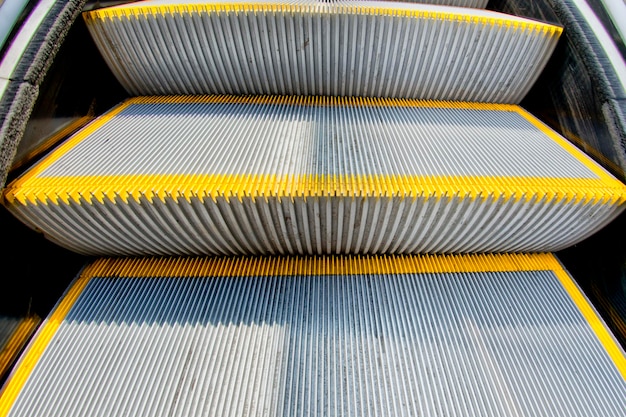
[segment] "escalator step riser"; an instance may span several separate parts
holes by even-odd
[[[598,230],[623,210],[626,187],[590,159],[519,106],[401,100],[276,97],[179,97],[135,98],[125,102],[82,130],[4,190],[5,205],[22,220],[63,246],[82,253],[121,255],[164,254],[272,254],[473,252],[478,251],[553,251],[572,245]]]
[[[307,0],[293,3],[271,1],[260,3],[220,3],[198,4],[146,2],[96,10],[84,15],[90,32],[103,57],[123,86],[133,95],[206,94],[263,94],[386,97],[506,103],[518,103],[526,94],[546,64],[561,34],[561,27],[485,10],[390,2],[323,2]]]

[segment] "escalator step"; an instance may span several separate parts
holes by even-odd
[[[223,2],[203,3],[146,1],[85,12],[85,21],[99,50],[122,85],[133,95],[208,94],[259,94],[385,97],[506,103],[518,103],[526,94],[547,62],[561,34],[562,28],[540,22],[481,9],[393,2],[303,0],[295,2],[269,1],[260,2]]]
[[[87,267],[66,294],[26,352],[0,398],[0,416],[20,416],[222,416],[361,415],[384,416],[488,416],[539,415],[622,416],[626,406],[626,357],[580,290],[552,254],[506,255],[207,259],[102,259]]]
[[[556,251],[580,241],[608,223],[624,209],[626,187],[580,151],[517,105],[503,105],[380,99],[295,97],[178,96],[132,98],[90,124],[5,188],[4,204],[20,219],[64,247],[84,254],[117,255],[404,253]]]

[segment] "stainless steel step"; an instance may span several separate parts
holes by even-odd
[[[0,398],[0,416],[144,416],[256,415],[487,416],[622,416],[626,406],[626,357],[576,285],[551,254],[392,257],[104,259],[89,266],[73,284],[31,344]]]
[[[574,244],[600,229],[625,209],[626,187],[568,142],[518,106],[383,99],[292,97],[182,97],[134,98],[89,125],[19,179],[6,186],[3,203],[24,222],[66,248],[85,254],[141,255],[394,253],[554,251]]]
[[[264,1],[219,1],[211,3],[146,1],[90,11],[84,14],[87,25],[102,55],[123,86],[133,95],[198,94],[253,94],[363,96],[512,103],[521,101],[544,67],[562,32],[560,27],[536,21],[480,9],[395,2],[302,0],[291,2],[268,0]]]

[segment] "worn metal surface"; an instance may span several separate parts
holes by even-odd
[[[606,32],[607,28],[601,24],[588,2],[576,0],[547,0],[536,2],[522,2],[514,0],[493,0],[491,5],[494,9],[508,13],[562,24],[565,29],[561,43],[543,74],[525,99],[524,106],[544,120],[622,180],[626,182],[626,63],[623,53]]]
[[[510,256],[475,256],[468,257],[267,259],[212,260],[174,259],[167,261],[130,259],[103,263],[83,275],[79,293],[68,292],[74,303],[63,306],[68,315],[53,317],[61,323],[51,337],[45,336],[33,346],[42,352],[29,358],[36,364],[22,363],[17,376],[26,378],[22,384],[9,383],[0,415],[111,416],[291,415],[454,416],[551,415],[622,416],[626,405],[625,358],[567,275],[550,255]]]
[[[306,0],[293,2],[270,1],[197,3],[191,2],[146,2],[96,10],[85,14],[87,25],[101,53],[123,86],[133,95],[192,94],[278,94],[387,97],[513,103],[518,103],[535,81],[555,47],[561,32],[560,27],[485,10],[398,2],[340,1],[326,2]]]
[[[48,238],[71,250],[88,254],[246,254],[403,253],[497,251],[552,251],[574,244],[605,225],[623,210],[626,187],[586,156],[517,106],[390,100],[229,96],[203,97],[138,98],[125,103],[83,130],[26,174],[9,185],[4,195],[7,207],[25,223],[44,232]]]
[[[420,101],[276,97],[241,98],[233,97],[178,97],[160,98],[144,97],[117,108],[107,122],[90,130],[89,135],[37,174],[38,178],[66,176],[173,175],[314,175],[345,176],[382,175],[528,177],[599,178],[595,173],[566,148],[532,123],[532,117],[516,106],[486,106],[469,103],[432,103]]]

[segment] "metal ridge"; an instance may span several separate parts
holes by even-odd
[[[553,254],[498,254],[469,256],[265,258],[221,259],[195,258],[100,260],[86,267],[37,334],[0,396],[0,417],[39,414],[43,408],[58,415],[130,414],[175,415],[221,414],[234,416],[266,409],[280,415],[297,415],[305,408],[315,415],[356,415],[362,403],[374,415],[428,415],[444,408],[449,415],[492,415],[554,412],[604,416],[620,414],[626,388],[626,361],[624,353],[575,283]]]
[[[200,94],[210,93],[401,97],[471,101],[519,103],[546,64],[563,30],[558,26],[490,11],[465,8],[427,6],[410,3],[381,2],[219,3],[208,4],[133,6],[97,10],[84,14],[88,28],[98,48],[114,74],[131,95]]]

